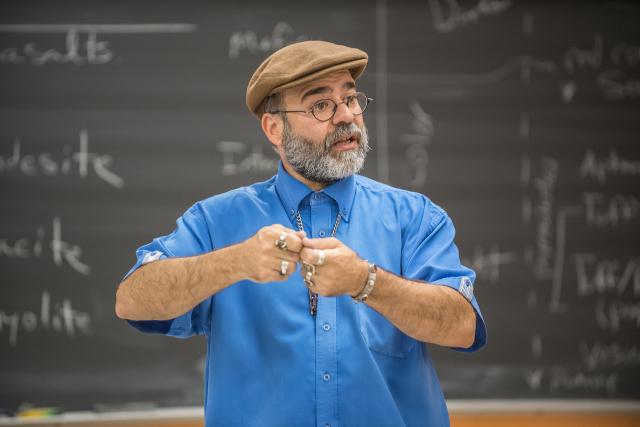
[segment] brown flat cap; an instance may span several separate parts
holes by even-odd
[[[248,85],[246,95],[246,103],[250,111],[260,120],[258,109],[267,96],[285,89],[307,83],[327,74],[343,70],[349,70],[353,78],[357,79],[363,72],[368,62],[368,55],[364,51],[323,41],[305,41],[286,46],[271,54],[258,68],[254,73]]]

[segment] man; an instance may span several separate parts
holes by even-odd
[[[282,161],[276,175],[269,180],[221,194],[195,204],[178,221],[173,234],[157,238],[137,251],[138,261],[117,290],[116,313],[142,331],[181,337],[203,334],[208,338],[205,415],[207,426],[446,426],[449,422],[445,402],[426,344],[431,343],[473,352],[485,343],[485,326],[473,293],[474,272],[461,265],[454,241],[454,228],[447,214],[423,195],[396,189],[357,175],[370,148],[362,114],[371,99],[356,90],[355,80],[363,73],[369,57],[361,50],[319,41],[308,41],[284,47],[265,60],[248,83],[246,101]]]

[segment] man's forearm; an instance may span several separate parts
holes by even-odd
[[[236,245],[192,257],[166,259],[153,262],[139,268],[120,284],[116,294],[116,313],[118,317],[131,320],[165,320],[174,318],[186,312],[208,297],[242,279],[237,264],[239,245]]]
[[[384,316],[406,334],[420,341],[432,343],[444,346],[466,348],[471,346],[474,342],[476,318],[472,306],[455,290],[446,286],[432,285],[408,280],[378,268],[376,285],[366,301],[369,306]]]

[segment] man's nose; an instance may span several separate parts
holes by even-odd
[[[344,102],[337,105],[336,111],[333,117],[333,124],[344,123],[352,123],[354,120],[354,115],[349,109]]]

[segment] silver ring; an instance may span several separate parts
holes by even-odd
[[[315,284],[312,279],[312,275],[313,275],[312,271],[308,271],[305,276],[304,279],[304,283],[310,288],[314,287],[315,285]]]
[[[280,274],[281,276],[285,276],[287,273],[289,265],[289,262],[286,260],[282,260],[281,263],[280,270]]]
[[[324,265],[326,257],[325,251],[323,250],[318,250],[318,260],[316,264],[316,265],[320,266]]]
[[[305,284],[310,288],[314,287],[316,285],[315,284],[312,279],[313,275],[315,272],[315,267],[313,264],[303,263],[303,268],[305,273],[303,279]]]
[[[289,248],[288,247],[286,240],[285,241],[287,233],[283,232],[279,235],[279,238],[274,242],[275,246],[282,250],[286,250]]]

